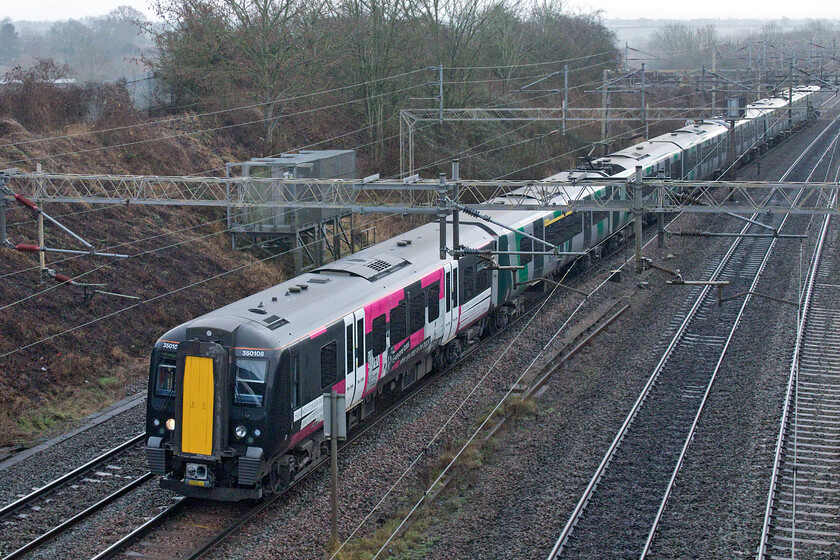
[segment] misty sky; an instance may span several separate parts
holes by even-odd
[[[764,1],[752,0],[740,3],[723,0],[707,0],[703,2],[694,2],[667,0],[649,0],[631,2],[627,0],[566,0],[565,5],[587,11],[602,9],[606,18],[670,18],[679,19],[702,18],[779,18],[787,16],[793,19],[806,18],[840,18],[840,2],[833,0],[800,0],[794,3],[777,0]],[[7,16],[14,20],[57,20],[105,14],[120,5],[130,5],[152,17],[148,0],[0,0],[0,19]]]

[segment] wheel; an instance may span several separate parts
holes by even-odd
[[[510,321],[510,311],[508,307],[504,306],[499,308],[494,315],[494,320],[493,325],[495,330],[501,330],[507,327]]]
[[[445,362],[448,367],[454,364],[460,359],[462,352],[462,346],[460,340],[456,339],[449,343],[446,347],[445,354]]]
[[[269,474],[266,478],[267,482],[267,490],[273,494],[279,494],[289,486],[290,478],[288,468],[278,462],[274,465]]]
[[[442,370],[446,365],[445,354],[445,350],[439,348],[433,355],[435,369],[438,371]]]

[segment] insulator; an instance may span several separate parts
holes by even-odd
[[[55,280],[61,283],[73,283],[72,279],[62,274],[58,273],[54,275]]]
[[[24,252],[29,252],[34,253],[40,251],[40,247],[36,245],[28,244],[17,244],[14,248],[19,251]]]
[[[35,212],[39,212],[38,207],[32,201],[25,197],[19,194],[14,194],[14,198],[19,202],[30,209]]]

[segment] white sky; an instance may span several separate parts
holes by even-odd
[[[812,18],[817,19],[840,19],[840,3],[836,0],[799,0],[794,3],[780,0],[747,0],[740,2],[728,0],[705,0],[701,2],[680,0],[644,0],[640,1],[618,0],[567,0],[564,4],[569,7],[592,11],[596,9],[602,9],[606,18],[634,19],[641,18],[655,19],[736,18],[777,19],[785,17],[792,19]]]
[[[840,3],[836,0],[800,0],[794,3],[778,0],[748,0],[744,2],[734,2],[730,0],[681,1],[677,0],[645,0],[641,1],[617,0],[568,0],[564,3],[569,7],[590,11],[594,9],[604,10],[605,17],[631,19],[643,17],[652,19],[731,18],[749,18],[772,19],[786,16],[792,19],[809,18],[840,18]],[[128,4],[152,17],[148,0],[0,0],[0,19],[7,16],[14,20],[58,20],[103,15],[120,5]]]

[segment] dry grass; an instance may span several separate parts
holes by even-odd
[[[414,521],[406,531],[392,540],[387,547],[387,552],[382,558],[392,560],[418,560],[427,556],[430,548],[434,544],[434,540],[425,532],[429,524],[426,518],[422,517]],[[367,536],[354,538],[336,555],[336,560],[368,560],[380,550],[385,542],[394,532],[408,512],[402,511],[392,519],[384,523],[379,529]],[[339,546],[334,542],[327,551],[326,557],[331,557]]]

